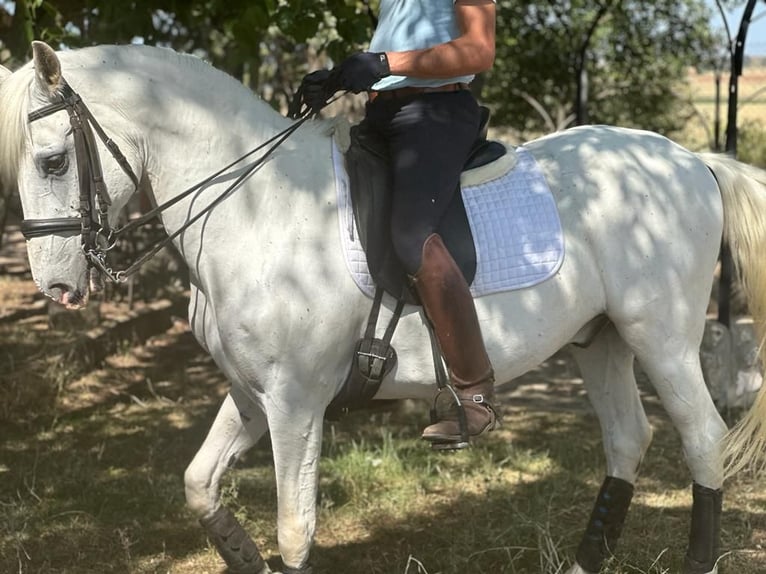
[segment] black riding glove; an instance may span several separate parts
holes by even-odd
[[[295,119],[304,115],[304,109],[308,107],[308,112],[312,115],[317,115],[321,109],[325,107],[334,93],[340,89],[337,80],[337,73],[333,76],[333,70],[321,69],[305,75],[294,97],[289,110],[289,117]]]
[[[340,88],[350,91],[356,94],[369,89],[379,80],[391,74],[386,53],[361,52],[351,55],[332,71],[338,70]]]
[[[289,116],[295,119],[305,114],[304,110],[308,108],[310,115],[316,115],[328,104],[329,99],[338,91],[345,90],[357,93],[368,90],[379,80],[391,74],[386,54],[382,53],[361,52],[348,57],[339,65],[330,70],[322,69],[308,74],[304,77],[289,109]]]

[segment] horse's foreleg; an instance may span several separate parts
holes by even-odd
[[[187,504],[198,517],[204,529],[233,574],[270,574],[270,570],[262,558],[255,544],[231,512],[220,504],[220,480],[225,471],[267,431],[266,417],[257,406],[249,402],[240,410],[230,393],[225,399],[207,436],[185,473],[185,485]]]
[[[604,560],[613,553],[624,523],[633,493],[633,485],[637,477],[639,465],[651,441],[652,433],[639,396],[633,371],[634,354],[610,323],[587,348],[572,347],[572,352],[580,368],[590,400],[600,421],[606,457],[607,473],[576,555],[577,562],[566,574],[583,574],[599,572]]]
[[[691,328],[667,333],[667,315],[662,317],[662,331],[658,333],[644,322],[637,329],[629,330],[626,337],[651,380],[682,441],[685,457],[694,482],[690,540],[683,570],[684,574],[711,574],[716,572],[720,548],[720,522],[722,501],[723,466],[721,442],[726,432],[726,427],[715,407],[704,381],[699,358],[699,349],[690,338]]]
[[[322,435],[324,404],[306,408],[293,404],[271,404],[266,405],[275,466],[278,500],[278,543],[284,565],[283,574],[309,574],[311,570],[308,560],[315,529],[319,461]]]

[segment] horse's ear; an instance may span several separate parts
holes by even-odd
[[[44,42],[36,41],[32,41],[33,57],[36,79],[39,87],[47,94],[52,95],[58,90],[62,82],[61,67],[60,62],[54,50]]]

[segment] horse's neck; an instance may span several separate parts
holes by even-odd
[[[142,136],[147,172],[157,202],[161,203],[174,197],[183,190],[199,182],[265,141],[289,125],[290,121],[282,117],[235,80],[219,71],[187,59],[165,62],[152,60],[139,72],[139,81],[145,83],[145,89],[136,91],[129,114],[139,123]],[[246,166],[246,162],[236,166],[233,172]],[[204,202],[206,198],[200,197],[197,201]]]
[[[160,205],[201,181],[289,126],[291,122],[278,114],[235,80],[218,71],[187,58],[168,57],[153,50],[124,51],[129,62],[118,81],[126,87],[110,97],[113,101],[102,100],[98,115],[111,113],[109,107],[116,108],[127,123],[135,136],[154,201]],[[230,242],[233,236],[257,242],[256,232],[271,233],[275,228],[288,235],[297,224],[296,211],[308,217],[313,204],[326,206],[330,174],[329,140],[315,127],[304,126],[286,142],[243,184],[215,209],[210,217],[202,217],[182,237],[178,245],[185,254],[199,253],[203,239],[208,253],[223,241]],[[163,222],[169,234],[176,231],[223,193],[262,152],[258,152],[163,214]],[[98,74],[82,80],[94,84],[89,89],[98,89]],[[304,224],[301,230],[308,233],[312,227]]]
[[[316,248],[331,240],[328,228],[337,227],[334,210],[335,201],[329,139],[321,133],[321,125],[308,124],[301,127],[256,169],[250,177],[207,215],[203,216],[175,241],[186,259],[192,275],[203,287],[207,278],[218,277],[233,267],[248,267],[248,273],[273,274],[275,267],[283,268],[301,246],[310,243]],[[146,167],[156,201],[160,204],[201,181],[289,126],[290,122],[248,93],[236,82],[227,90],[221,73],[208,73],[182,87],[179,98],[176,85],[157,90],[165,100],[139,104],[146,155]],[[269,144],[228,173],[162,214],[167,233],[174,233],[224,193],[246,169],[269,148]],[[143,108],[172,110],[172,113],[153,113]],[[294,237],[301,237],[302,245],[294,245]]]

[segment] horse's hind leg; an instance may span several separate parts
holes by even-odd
[[[239,407],[230,393],[224,400],[203,444],[187,469],[185,475],[185,484],[187,504],[198,517],[204,529],[233,574],[269,574],[271,571],[262,558],[255,544],[231,512],[220,504],[220,480],[225,471],[267,431],[266,416],[255,404],[247,400],[241,400]]]
[[[576,555],[577,562],[566,574],[597,573],[603,562],[614,550],[629,508],[640,463],[651,441],[652,433],[639,397],[633,370],[634,354],[610,322],[587,348],[571,346],[571,351],[579,366],[591,402],[598,416],[601,427],[606,457],[607,473]]]
[[[674,321],[672,311],[662,314],[655,314],[622,328],[621,333],[635,351],[639,361],[651,380],[682,441],[685,457],[694,482],[690,541],[683,570],[684,574],[706,574],[716,572],[720,541],[720,521],[722,500],[723,466],[721,443],[727,429],[715,407],[704,381],[699,356],[699,343],[702,337],[703,322]]]

